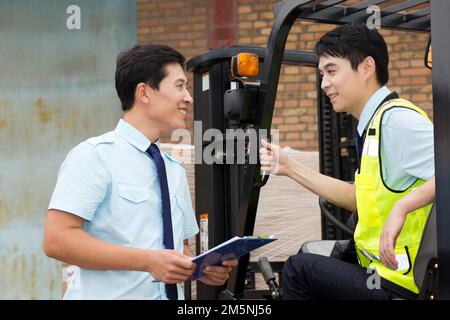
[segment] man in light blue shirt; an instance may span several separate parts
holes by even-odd
[[[70,282],[64,299],[167,299],[166,284],[177,284],[187,280],[194,271],[195,265],[190,259],[191,254],[187,240],[199,231],[191,203],[185,170],[180,162],[161,151],[166,173],[170,203],[170,212],[173,235],[173,250],[165,248],[165,243],[162,212],[164,199],[155,161],[147,153],[153,143],[159,149],[160,131],[185,127],[185,116],[192,99],[187,89],[187,81],[184,72],[184,56],[165,45],[138,45],[123,53],[117,58],[116,87],[125,114],[114,131],[86,140],[70,151],[60,168],[56,185],[49,205],[45,228],[44,249],[48,256],[79,267]],[[237,264],[237,260],[227,260],[220,266],[205,268],[205,276],[199,280],[210,285],[222,285],[227,279],[232,266]],[[183,293],[179,284],[174,291],[179,299],[183,299]]]

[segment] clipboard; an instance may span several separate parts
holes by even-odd
[[[203,276],[203,269],[208,266],[216,266],[221,265],[223,260],[236,259],[240,258],[240,257],[249,253],[254,250],[270,243],[278,239],[271,237],[258,237],[252,236],[240,237],[236,236],[215,247],[208,250],[192,259],[192,262],[196,263],[196,269],[189,279],[190,280],[197,280]]]

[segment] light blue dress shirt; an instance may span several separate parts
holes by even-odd
[[[151,142],[139,131],[121,118],[115,130],[98,137],[91,138],[83,142],[70,151],[60,168],[55,189],[48,208],[69,212],[85,219],[84,230],[97,239],[124,246],[152,250],[164,249],[163,238],[162,206],[158,176],[154,162],[146,152]],[[90,270],[80,268],[70,283],[63,299],[167,299],[163,282],[153,282],[154,278],[149,273],[136,271]],[[193,236],[199,232],[191,201],[185,169],[177,160],[161,151],[166,167],[170,196],[175,251],[183,253],[183,240]],[[178,299],[184,299],[183,292],[178,284]]]
[[[418,113],[413,110],[402,108],[394,108],[385,112],[381,125],[381,151],[383,178],[385,182],[391,189],[398,190],[404,190],[413,184],[417,178],[427,180],[434,176],[435,172],[434,167],[434,139],[433,124]],[[367,102],[360,116],[357,131],[361,135],[375,112],[378,106],[391,91],[385,86],[375,92]]]

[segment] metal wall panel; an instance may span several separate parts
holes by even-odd
[[[84,139],[111,130],[121,115],[120,103],[115,92],[114,83],[115,60],[118,53],[136,42],[136,1],[110,0],[39,0],[0,0],[0,299],[57,299],[61,297],[61,269],[59,263],[46,257],[42,251],[43,223],[60,164],[69,150]],[[65,24],[71,14],[66,13],[67,6],[77,4],[80,8],[81,30],[69,30]]]

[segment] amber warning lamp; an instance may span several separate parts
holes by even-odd
[[[254,77],[258,75],[259,71],[259,59],[257,55],[250,53],[241,53],[232,57],[231,64],[231,72],[233,77]]]
[[[431,41],[431,37],[430,37],[427,44],[425,51],[425,66],[430,69],[432,69],[432,52]]]
[[[431,69],[432,69],[432,48],[430,44],[429,50],[427,54],[427,67]]]

